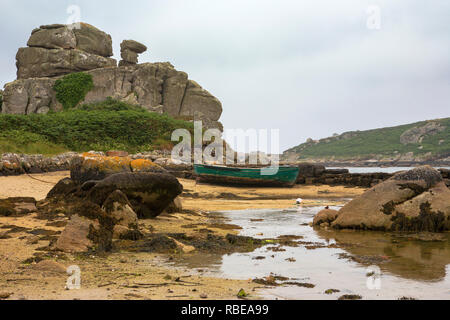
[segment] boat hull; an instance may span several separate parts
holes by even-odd
[[[273,175],[265,175],[261,174],[261,168],[235,168],[204,165],[194,165],[194,170],[197,177],[201,182],[216,184],[236,184],[246,186],[266,186],[291,187],[295,185],[299,171],[299,167],[290,167],[280,166],[277,173]]]

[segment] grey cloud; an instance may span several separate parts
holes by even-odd
[[[67,5],[76,4],[81,8],[82,19],[112,34],[116,59],[119,58],[119,44],[124,39],[135,39],[148,45],[149,51],[140,57],[140,62],[169,61],[218,97],[224,105],[222,120],[226,128],[280,128],[282,150],[305,141],[308,137],[319,138],[350,130],[360,130],[449,116],[450,86],[450,23],[450,2],[442,0],[427,3],[419,0],[377,1],[348,0],[288,1],[251,0],[241,1],[181,0],[125,1],[18,1],[2,0],[3,17],[0,21],[2,36],[0,56],[0,82],[4,83],[15,79],[15,54],[19,46],[24,46],[32,29],[46,23],[65,23]],[[373,4],[381,6],[382,29],[378,31],[368,30],[366,26],[366,7]]]

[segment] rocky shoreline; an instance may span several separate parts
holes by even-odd
[[[380,172],[366,173],[349,173],[348,169],[327,169],[327,165],[320,163],[299,163],[290,165],[298,165],[300,169],[297,184],[312,185],[338,185],[369,188],[392,177],[394,173],[384,173]],[[80,154],[75,152],[71,152],[50,157],[46,157],[42,155],[30,155],[7,153],[0,156],[0,176],[12,176],[26,174],[33,174],[51,172],[66,171],[70,169],[71,160],[80,156]],[[107,153],[99,152],[92,152],[101,155],[107,155],[105,154],[118,155],[125,154],[133,160],[138,159],[143,159],[151,161],[161,166],[177,178],[194,179],[193,166],[189,164],[176,164],[171,161],[169,152],[159,151],[140,153],[131,155],[121,152],[111,152]],[[446,169],[439,169],[447,186],[450,186],[450,170]],[[337,166],[334,162],[329,166]]]

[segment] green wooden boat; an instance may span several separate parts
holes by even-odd
[[[197,177],[200,181],[209,183],[250,185],[261,186],[278,186],[291,187],[295,185],[299,171],[299,168],[295,166],[279,166],[278,171],[272,173],[275,174],[265,174],[269,168],[244,168],[209,165],[194,164],[194,171]]]

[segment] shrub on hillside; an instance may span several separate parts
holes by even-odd
[[[74,107],[84,99],[86,95],[93,87],[93,82],[92,75],[85,73],[81,72],[79,73],[72,73],[65,76],[61,79],[57,80],[53,88],[55,90],[57,99],[63,106],[66,110]]]
[[[92,150],[105,151],[113,149],[118,149],[130,152],[138,152],[154,150],[162,147],[170,149],[173,144],[171,137],[173,130],[183,128],[193,132],[193,124],[182,120],[178,120],[166,115],[149,112],[142,108],[129,105],[125,103],[109,99],[103,102],[85,105],[78,108],[55,113],[23,115],[0,114],[0,125],[3,137],[11,137],[16,135],[22,139],[16,143],[40,142],[53,144],[65,149],[79,152]]]

